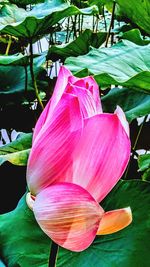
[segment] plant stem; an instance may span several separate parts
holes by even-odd
[[[140,126],[139,130],[136,137],[134,144],[132,148],[132,152],[133,151],[129,162],[124,176],[124,179],[128,178],[127,177],[128,172],[130,167],[131,161],[131,160],[134,156],[136,152],[135,152],[139,138],[143,127],[145,122],[146,122],[147,116],[145,116],[144,120]]]
[[[9,36],[9,38],[6,50],[5,55],[8,55],[9,53],[10,48],[12,41],[11,36]]]
[[[105,47],[107,47],[110,35],[112,27],[113,27],[114,22],[114,18],[115,10],[116,2],[114,2],[113,5],[112,13],[111,18],[109,29],[107,34],[106,39]]]
[[[140,136],[141,132],[145,122],[146,122],[148,116],[145,116],[145,117],[139,129],[136,139],[134,143],[133,150],[135,150]]]
[[[50,254],[49,259],[48,267],[56,267],[57,257],[59,248],[57,244],[53,241],[52,241]]]
[[[33,51],[32,40],[30,40],[30,71],[33,84],[34,90],[35,88],[35,93],[40,106],[43,111],[44,107],[43,104],[39,95],[37,84],[34,73],[33,64]]]

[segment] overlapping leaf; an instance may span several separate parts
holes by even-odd
[[[37,224],[34,218],[33,214],[27,206],[24,198],[22,198],[19,203],[16,209],[13,211],[0,216],[0,257],[9,267],[18,266],[35,266],[44,267],[48,266],[48,261],[51,241],[42,231]]]
[[[88,267],[113,267],[111,266],[120,267],[136,267],[138,266],[149,267],[149,255],[150,245],[149,241],[150,227],[150,219],[148,210],[150,205],[150,185],[148,182],[144,182],[137,180],[131,180],[129,181],[120,181],[113,190],[101,204],[105,210],[111,210],[131,206],[133,217],[133,223],[125,229],[117,233],[109,235],[96,237],[94,243],[86,250],[79,253],[75,253],[61,248],[60,247],[56,266],[59,267],[79,267],[77,266],[86,267],[88,262]],[[9,267],[18,266],[35,266],[46,267],[48,263],[50,240],[40,229],[36,222],[32,213],[28,208],[23,197],[16,209],[9,213],[0,216],[0,249],[1,257]]]
[[[0,164],[1,166],[4,162],[8,161],[14,165],[25,166],[27,165],[27,161],[29,154],[31,146],[32,138],[32,134],[30,133],[28,134],[22,133],[18,139],[8,144],[1,147],[0,148]]]
[[[27,66],[29,63],[29,56],[24,56],[23,54],[19,53],[17,54],[11,55],[5,56],[7,55],[0,55],[0,65],[7,66],[5,65],[21,66]]]
[[[18,8],[15,4],[10,5],[6,5],[2,7],[0,14],[0,34],[7,34],[12,35],[19,38],[31,39],[35,41],[43,35],[49,32],[51,27],[57,23],[64,18],[74,15],[80,14],[84,14],[89,15],[97,13],[98,11],[96,6],[91,7],[84,9],[79,9],[74,6],[69,4],[64,0],[55,0],[51,1],[47,1],[41,4],[37,4],[31,11],[27,11],[21,8]]]
[[[134,29],[130,30],[120,34],[118,35],[122,38],[120,39],[126,39],[138,45],[146,45],[150,43],[150,38],[145,39],[143,38],[139,29]]]
[[[93,33],[91,30],[87,29],[77,38],[77,39],[73,41],[66,45],[57,46],[53,46],[49,49],[47,57],[47,59],[51,59],[56,60],[60,59],[65,60],[67,57],[72,56],[77,56],[88,53],[90,49],[91,46],[98,48],[99,47],[103,44],[106,38],[107,33],[105,32]]]
[[[1,105],[7,104],[13,102],[19,102],[19,103],[25,100],[26,99],[33,100],[35,97],[35,93],[32,82],[29,66],[25,65],[28,64],[28,57],[24,57],[20,56],[17,57],[13,56],[8,56],[0,67],[0,89]],[[42,66],[45,61],[45,56],[43,55],[34,59],[34,69],[35,75],[37,79],[38,87],[41,91],[44,91],[44,88],[47,88],[48,84],[46,80],[46,76],[47,74],[45,69],[46,68]]]
[[[125,15],[123,16],[131,20],[131,22],[137,25],[142,29],[148,34],[150,35],[150,25],[149,21],[150,11],[150,1],[148,0],[127,0],[129,1],[123,0],[116,0],[116,1],[119,5],[121,9],[121,12]]]
[[[124,111],[129,122],[136,118],[150,114],[150,93],[145,91],[140,91],[135,89],[129,88],[113,88],[106,96],[102,97],[103,110],[106,112],[114,112],[114,109],[115,111],[117,105],[121,106]]]
[[[131,181],[121,181],[107,197],[101,205],[107,210],[115,209],[123,207],[131,206],[133,214],[133,220],[132,224],[125,229],[115,234],[97,237],[92,245],[86,250],[80,253],[75,253],[62,249],[59,250],[59,254],[57,263],[57,267],[70,267],[70,261],[73,267],[85,267],[88,261],[88,267],[113,267],[111,266],[120,267],[136,267],[138,266],[149,267],[149,252],[150,247],[149,242],[150,226],[149,213],[146,211],[150,204],[150,199],[149,195],[150,191],[150,185],[149,183],[136,180]]]
[[[139,171],[144,172],[142,176],[143,181],[144,180],[146,180],[150,181],[150,154],[142,154],[144,155],[140,155],[138,159]]]
[[[71,57],[66,59],[65,63],[70,70],[78,75],[78,72],[80,72],[80,76],[84,76],[85,74],[84,70],[88,69],[91,74],[93,74],[98,83],[101,87],[105,86],[106,87],[112,84],[133,87],[137,88],[141,88],[150,91],[150,82],[149,84],[150,76],[150,55],[149,51],[150,47],[150,44],[145,46],[139,46],[127,40],[123,40],[123,41],[116,44],[109,48],[105,48],[93,49],[87,54],[82,56],[76,57]]]

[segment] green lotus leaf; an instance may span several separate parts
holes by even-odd
[[[18,140],[13,141],[8,144],[4,145],[5,146],[0,147],[0,164],[1,166],[4,162],[8,161],[13,164],[16,165],[22,166],[26,166],[31,146],[32,146],[32,135],[31,133],[25,134],[27,133],[23,133],[16,139]]]
[[[51,27],[58,23],[61,20],[69,16],[80,14],[90,15],[98,13],[98,10],[96,6],[91,7],[83,9],[80,9],[70,4],[64,0],[55,0],[51,1],[49,0],[44,3],[35,5],[35,6],[31,11],[27,11],[22,8],[20,8],[13,4],[11,5],[5,5],[1,8],[0,13],[0,34],[7,34],[12,35],[19,38],[34,40],[35,41],[45,34],[50,32]]]
[[[132,42],[133,42],[138,45],[146,45],[150,43],[150,38],[146,39],[143,38],[139,29],[133,29],[131,30],[130,30],[119,35],[121,38],[122,39],[126,39]]]
[[[143,171],[149,168],[150,168],[150,154],[145,154],[140,156],[139,155],[138,164],[141,172],[142,171]]]
[[[21,54],[5,55],[0,55],[0,65],[4,65],[4,66],[8,65],[19,66],[25,66],[29,65],[29,56],[24,56],[24,55],[20,53]]]
[[[28,208],[26,204],[25,197],[23,197],[19,202],[17,207],[13,211],[0,216],[0,236],[1,234],[0,241],[0,257],[3,262],[9,267],[18,266],[33,266],[44,267],[48,266],[48,261],[51,242],[49,238],[44,234],[37,224],[34,217],[32,211]],[[9,233],[7,236],[6,232]],[[13,226],[13,231],[11,230]]]
[[[149,251],[150,247],[149,241],[150,225],[150,219],[149,212],[146,210],[149,209],[150,201],[150,185],[148,182],[144,182],[137,180],[131,180],[129,181],[120,181],[116,186],[101,204],[105,210],[109,210],[121,208],[130,206],[133,214],[133,222],[125,229],[117,233],[108,235],[102,236],[97,237],[92,245],[86,250],[80,253],[76,253],[60,248],[59,251],[57,263],[57,267],[69,267],[71,262],[71,266],[76,267],[86,267],[88,262],[88,267],[121,267],[136,267],[138,266],[149,267],[150,259]]]
[[[117,0],[114,2],[118,3],[119,6],[124,17],[130,19],[130,21],[138,26],[143,30],[149,35],[150,35],[150,25],[149,21],[150,11],[150,1],[148,0],[143,0],[145,1],[139,0],[127,0],[129,1],[123,0]]]
[[[75,75],[80,76],[84,76],[87,69],[94,76],[100,87],[106,87],[112,85],[119,85],[132,87],[146,90],[150,91],[150,55],[149,51],[150,47],[150,44],[145,46],[139,46],[127,40],[123,40],[123,41],[116,44],[111,47],[107,48],[101,48],[97,49],[93,48],[88,54],[82,56],[74,57],[70,57],[65,60],[65,64]]]
[[[133,222],[126,228],[118,232],[113,234],[96,237],[93,243],[89,248],[82,252],[78,253],[72,252],[59,247],[59,249],[56,267],[79,267],[86,267],[88,262],[88,267],[114,267],[136,267],[138,266],[149,267],[150,257],[149,253],[150,247],[149,239],[150,227],[150,218],[148,210],[150,205],[150,183],[137,180],[129,180],[127,181],[120,181],[101,204],[106,211],[130,206],[133,214]],[[34,218],[33,214],[26,205],[25,196],[23,196],[15,210],[0,216],[0,258],[8,267],[19,266],[30,266],[47,267],[50,250],[51,242],[50,240],[40,229]]]
[[[105,32],[93,33],[91,30],[87,29],[78,37],[78,38],[68,44],[56,46],[56,45],[50,47],[49,51],[48,52],[47,59],[49,59],[56,60],[61,59],[64,61],[67,57],[72,56],[77,56],[85,54],[89,52],[91,46],[98,48],[99,47],[103,44],[106,38],[107,33]]]
[[[0,90],[1,106],[5,105],[9,103],[20,103],[26,101],[24,100],[29,100],[31,101],[35,99],[35,89],[34,89],[31,77],[30,70],[29,66],[26,66],[22,64],[26,63],[27,58],[24,58],[19,56],[18,62],[20,61],[21,66],[17,66],[17,61],[13,61],[14,58],[12,57],[11,65],[1,65],[0,68]],[[47,89],[48,85],[48,83],[46,79],[47,77],[47,73],[44,65],[45,61],[45,57],[46,56],[42,55],[40,56],[35,58],[34,61],[34,70],[39,90],[39,92],[43,92]]]
[[[144,91],[140,91],[135,89],[129,88],[114,88],[110,90],[110,91],[107,95],[102,97],[102,101],[103,109],[106,112],[114,112],[115,109],[118,104],[125,112],[127,118],[129,122],[136,118],[150,114],[150,95],[148,92]]]
[[[144,181],[148,180],[146,181],[150,181],[150,154],[142,154],[144,155],[140,155],[138,158],[138,161],[139,171],[144,172],[142,175],[142,180]]]

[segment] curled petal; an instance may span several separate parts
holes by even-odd
[[[97,232],[97,235],[102,235],[111,234],[119,231],[123,229],[129,225],[132,221],[132,213],[130,207],[128,207],[126,208],[121,209],[105,212],[105,213],[102,218],[100,222],[99,228]]]
[[[121,121],[123,128],[124,126],[124,129],[129,137],[129,125],[127,121],[124,113],[120,106],[117,106],[117,107],[114,113],[117,115],[120,120],[120,123]]]
[[[81,114],[78,100],[75,96],[67,94],[63,94],[61,99],[54,112],[51,120],[43,126],[40,132],[36,138],[34,142],[29,156],[27,170],[27,182],[29,189],[34,196],[43,189],[52,183],[61,180],[65,175],[65,178],[69,167],[72,165],[72,158],[71,156],[75,148],[80,136],[82,129],[82,118]]]
[[[79,186],[74,184],[68,183],[58,183],[47,188],[41,191],[36,197],[33,207],[33,211],[36,219],[42,230],[55,242],[59,245],[63,247],[72,251],[81,251],[87,248],[93,241],[96,235],[99,225],[99,223],[104,212],[103,210],[90,194],[86,190]]]
[[[52,112],[58,103],[62,96],[65,91],[65,89],[67,85],[68,81],[68,77],[72,75],[72,74],[68,69],[63,66],[61,66],[59,72],[58,76],[54,90],[51,100],[50,112]]]
[[[73,94],[77,96],[79,101],[81,110],[84,118],[90,117],[96,114],[97,114],[97,109],[96,104],[91,93],[91,92],[84,88],[69,84],[68,85],[67,93],[69,93]]]
[[[115,114],[99,114],[85,120],[85,124],[83,130],[82,135],[79,141],[73,154],[73,169],[70,173],[70,178],[69,182],[72,182],[78,184],[83,187],[99,202],[106,196],[115,185],[121,177],[126,167],[130,157],[130,141],[117,115]]]
[[[31,192],[28,192],[26,195],[26,202],[28,206],[31,210],[33,210],[33,206],[35,199],[35,197],[31,195]]]
[[[96,106],[97,114],[100,113],[102,113],[102,109],[101,102],[100,98],[99,87],[95,80],[92,76],[88,76],[86,77],[85,77],[79,80],[74,83],[74,86],[78,86],[84,88],[89,91],[92,95]]]

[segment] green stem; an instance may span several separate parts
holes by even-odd
[[[131,160],[134,156],[135,152],[136,153],[135,149],[136,150],[137,145],[141,132],[145,122],[146,122],[147,116],[145,116],[144,120],[140,126],[139,130],[136,137],[134,144],[132,148],[132,151],[135,151],[133,152],[132,153],[131,158],[128,164],[124,177],[125,180],[127,177],[131,162]]]
[[[114,18],[115,10],[116,2],[114,2],[113,5],[112,13],[111,18],[109,29],[107,34],[106,39],[105,47],[109,46],[108,45],[108,43],[111,31],[112,28],[114,23]]]
[[[59,247],[58,246],[55,242],[52,241],[50,254],[49,258],[48,267],[56,267],[57,258],[58,254]]]
[[[30,40],[30,71],[33,84],[33,86],[35,90],[36,97],[42,110],[44,109],[44,107],[40,97],[39,95],[36,79],[34,74],[33,63],[33,51],[32,40]]]
[[[146,122],[147,118],[147,117],[146,115],[139,129],[136,139],[134,143],[133,150],[135,150],[140,136],[141,132],[145,122]]]
[[[5,55],[8,55],[9,54],[10,46],[11,46],[12,40],[11,36],[9,36],[9,38],[6,50]]]

